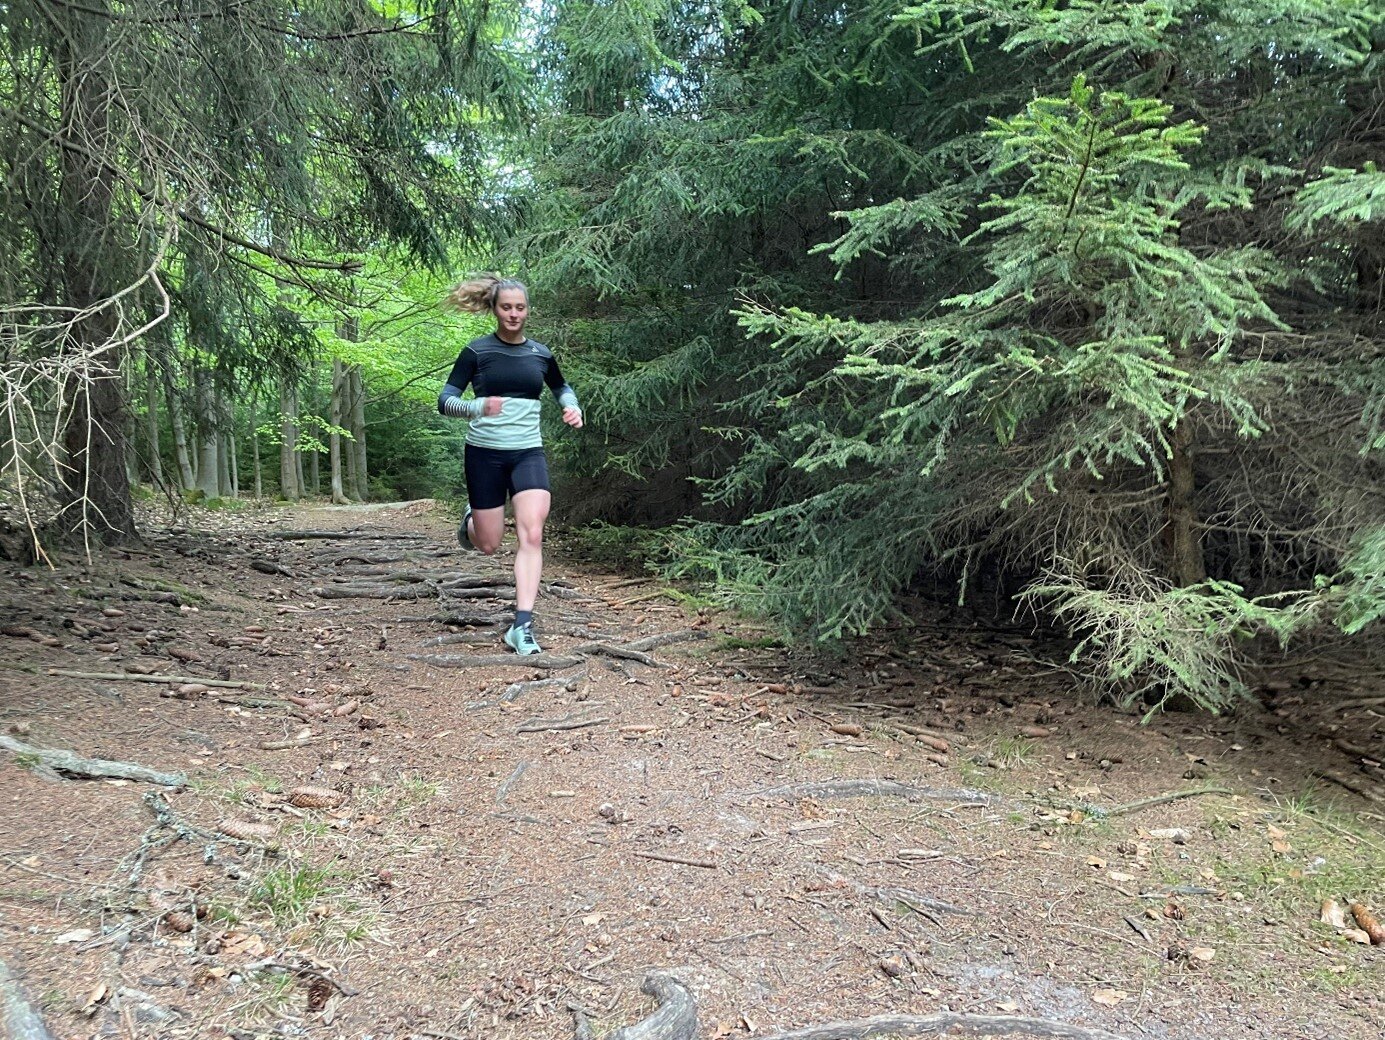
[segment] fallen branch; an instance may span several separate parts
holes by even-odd
[[[12,1040],[53,1040],[52,1034],[48,1031],[40,1015],[26,999],[22,990],[9,971],[3,959],[0,959],[0,1027],[4,1027],[4,1035]]]
[[[1099,807],[1087,807],[1087,811],[1100,818],[1107,818],[1123,815],[1153,806],[1188,798],[1212,794],[1233,794],[1232,790],[1218,786],[1209,786],[1201,788],[1169,793],[1115,806],[1109,809],[1103,809]]]
[[[407,655],[408,659],[438,667],[457,668],[480,667],[515,667],[548,670],[574,667],[583,663],[580,658],[541,654],[522,656],[514,654],[490,655],[438,655],[416,654]]]
[[[1121,1036],[1096,1027],[1084,1027],[1050,1020],[1019,1016],[978,1015],[949,1012],[940,1012],[929,1015],[885,1015],[808,1027],[785,1032],[762,1035],[758,1040],[866,1040],[871,1037],[927,1036],[954,1033],[989,1037],[1015,1034],[1064,1040],[1125,1040]]]
[[[608,717],[596,716],[583,716],[579,714],[556,719],[546,719],[538,718],[530,719],[517,728],[516,734],[552,731],[563,731],[584,728],[605,723],[609,721]]]
[[[72,670],[49,668],[48,675],[103,681],[125,681],[180,684],[189,683],[199,683],[208,687],[265,690],[265,685],[247,681],[221,680],[198,677],[157,674],[115,673],[92,673]]]
[[[808,798],[855,797],[873,796],[878,797],[901,797],[911,802],[928,801],[944,801],[967,805],[990,805],[996,800],[993,796],[973,789],[925,788],[887,780],[862,779],[858,780],[836,780],[780,786],[751,793],[750,797],[771,798],[780,797],[792,799]]]
[[[715,869],[719,866],[715,861],[685,857],[670,854],[640,851],[636,851],[632,853],[635,857],[644,859],[678,864],[710,869]]]
[[[934,911],[962,916],[968,915],[971,911],[959,906],[929,897],[907,889],[887,887],[875,888],[875,895],[883,901],[898,903],[915,913],[927,918],[937,924],[941,924],[929,911]]]
[[[82,778],[98,779],[105,778],[124,779],[157,784],[172,787],[183,787],[187,781],[183,774],[163,773],[138,764],[111,760],[83,758],[68,750],[37,748],[0,733],[0,747],[55,772]]]
[[[652,1015],[637,1024],[617,1029],[608,1034],[607,1040],[695,1040],[697,1029],[696,1006],[690,993],[677,979],[667,975],[651,972],[644,979],[640,990],[658,1000],[659,1006]],[[577,1040],[590,1040],[592,1033],[581,1007],[569,1004],[575,1020]]]

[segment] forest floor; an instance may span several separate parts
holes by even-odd
[[[936,606],[836,660],[778,646],[750,622],[686,601],[651,579],[608,573],[552,540],[538,613],[543,659],[497,656],[513,539],[495,560],[457,549],[450,518],[429,502],[394,508],[268,509],[146,524],[146,542],[86,565],[0,569],[0,794],[0,988],[41,1015],[53,1037],[573,1038],[576,1004],[600,1035],[652,1014],[640,983],[652,968],[676,977],[695,1001],[701,1040],[747,1037],[868,1016],[912,1016],[915,1032],[1210,1040],[1225,1037],[1379,1039],[1385,1024],[1385,946],[1363,944],[1347,901],[1385,906],[1385,788],[1378,767],[1385,711],[1379,680],[1293,671],[1263,678],[1261,704],[1228,718],[1167,714],[1150,722],[1087,702],[1032,632],[984,627]],[[185,786],[79,776],[89,765],[48,768],[46,748],[186,775]],[[657,1040],[688,1036],[676,1016],[649,1024]],[[860,1021],[817,1037],[868,1035]]]

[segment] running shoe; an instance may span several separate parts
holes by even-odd
[[[504,642],[522,656],[542,653],[542,649],[534,638],[532,631],[532,622],[521,626],[513,626],[505,633]]]
[[[472,508],[468,505],[463,514],[460,525],[457,532],[457,539],[460,546],[466,549],[474,549],[475,547],[471,541],[468,534],[468,523],[472,515]]]

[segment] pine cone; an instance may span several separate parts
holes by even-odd
[[[332,808],[340,805],[346,801],[346,795],[335,790],[313,786],[302,786],[294,789],[288,793],[288,801],[292,806],[307,808]]]

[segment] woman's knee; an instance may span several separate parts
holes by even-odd
[[[516,532],[521,548],[538,548],[542,546],[545,517],[537,517],[516,518]]]

